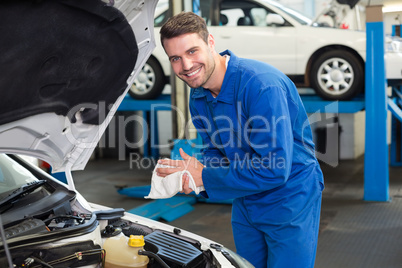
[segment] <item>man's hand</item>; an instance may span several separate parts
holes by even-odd
[[[191,174],[194,180],[197,187],[203,186],[202,175],[202,171],[204,167],[195,157],[192,157],[187,154],[180,148],[180,154],[183,160],[179,160],[163,159],[159,160],[158,163],[163,165],[172,166],[169,168],[158,168],[156,171],[158,176],[165,177],[176,172],[186,170]],[[193,190],[189,186],[189,179],[187,175],[188,174],[184,174],[183,179],[183,192],[187,194],[191,193]]]

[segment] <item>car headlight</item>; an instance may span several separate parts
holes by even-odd
[[[236,267],[243,268],[254,268],[254,266],[244,258],[229,249],[223,247],[221,250],[222,254]]]
[[[218,251],[220,251],[232,265],[237,268],[254,268],[254,266],[244,258],[239,255],[231,250],[222,246],[218,244],[211,244],[210,246]]]

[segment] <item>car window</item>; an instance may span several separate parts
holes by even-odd
[[[14,190],[27,183],[37,180],[33,174],[18,163],[13,160],[4,154],[0,154],[0,200],[8,196],[9,192]]]
[[[221,10],[220,17],[220,21],[219,25],[222,26],[237,26],[238,24],[239,19],[244,18],[245,18],[245,15],[242,9],[238,8],[233,8],[235,9],[231,9]]]
[[[220,17],[219,26],[255,26],[264,27],[269,26],[266,22],[266,18],[268,14],[277,14],[269,9],[254,2],[247,1],[231,0],[225,0],[220,3]],[[284,26],[291,26],[286,20]]]
[[[250,15],[253,21],[255,26],[266,26],[266,17],[268,14],[267,10],[263,8],[259,8],[257,7],[250,10]]]
[[[154,27],[162,27],[163,24],[167,21],[168,17],[168,9],[165,9],[167,10],[163,12],[158,16],[154,19]]]
[[[210,26],[211,24],[211,10],[212,0],[203,0],[201,1],[194,1],[193,9],[195,13],[201,16],[205,20],[207,25]]]
[[[300,13],[288,7],[286,7],[276,2],[268,2],[272,5],[279,9],[283,12],[290,16],[295,20],[299,22],[299,23],[303,25],[307,25],[311,24],[311,19]]]
[[[169,18],[169,3],[165,1],[160,1],[157,7],[157,11],[155,11],[155,14],[157,14],[161,11],[158,10],[165,10],[162,12],[154,18],[154,26],[157,27],[162,27]],[[206,21],[207,25],[211,25],[210,14],[211,0],[204,0],[199,3],[198,4],[193,6],[194,12],[201,16],[205,21]]]

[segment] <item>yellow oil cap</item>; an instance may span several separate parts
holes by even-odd
[[[144,238],[142,235],[130,235],[128,242],[128,245],[131,247],[143,247],[145,245]]]

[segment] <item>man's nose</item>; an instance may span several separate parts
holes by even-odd
[[[183,70],[190,70],[192,66],[192,61],[189,59],[185,57],[183,57],[182,60],[182,66]]]

